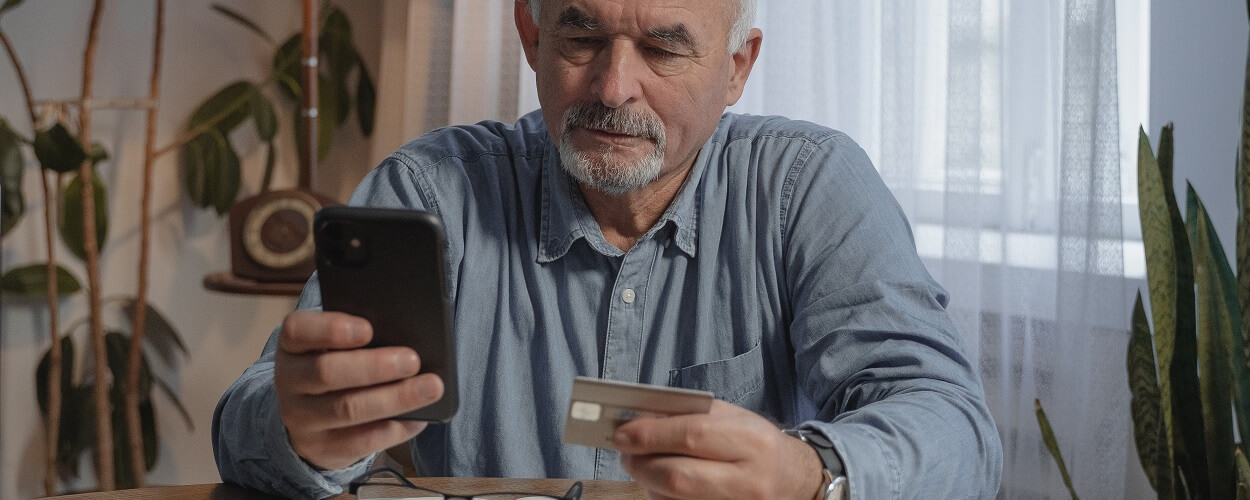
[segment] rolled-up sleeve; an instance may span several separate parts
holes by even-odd
[[[810,151],[792,166],[784,219],[785,269],[793,315],[790,331],[800,389],[816,406],[818,417],[802,425],[826,433],[843,459],[853,498],[994,498],[999,487],[1002,464],[1001,443],[984,399],[983,385],[966,355],[958,332],[946,313],[946,292],[931,278],[918,257],[905,216],[862,150],[844,135],[834,134],[828,140],[809,144]]]

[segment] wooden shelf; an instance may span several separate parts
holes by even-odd
[[[299,296],[304,286],[305,282],[262,282],[237,276],[230,271],[222,271],[206,275],[203,280],[203,286],[207,289],[218,292],[254,295]]]

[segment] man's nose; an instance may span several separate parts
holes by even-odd
[[[631,42],[624,40],[614,40],[601,51],[593,84],[593,91],[602,104],[610,108],[618,108],[638,99],[642,92],[641,78],[647,70],[645,63],[637,52],[637,48]]]

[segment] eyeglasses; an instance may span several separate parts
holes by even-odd
[[[574,483],[564,495],[557,497],[543,494],[518,492],[496,492],[475,494],[467,496],[450,494],[427,488],[419,487],[408,480],[399,472],[390,468],[380,468],[367,471],[351,481],[348,491],[359,500],[580,500],[583,485],[580,481]]]

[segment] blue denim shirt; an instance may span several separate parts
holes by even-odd
[[[436,130],[404,146],[363,179],[350,204],[425,209],[442,217],[448,237],[448,270],[457,340],[461,409],[450,423],[430,426],[411,443],[421,475],[628,479],[615,452],[560,442],[573,377],[578,375],[707,390],[726,401],[756,411],[787,427],[809,427],[826,433],[844,460],[853,498],[991,498],[998,492],[1003,452],[979,382],[945,309],[946,295],[919,261],[905,217],[863,151],[844,134],[809,123],[778,118],[726,114],[697,159],[681,191],[658,222],[626,252],[608,244],[574,182],[563,171],[540,114],[535,111],[511,125],[494,122]],[[343,483],[366,468],[368,459],[344,470],[317,472],[293,453],[276,409],[272,371],[277,331],[259,358],[222,397],[214,417],[214,448],[222,479],[290,496],[321,497],[339,493]],[[318,309],[321,298],[315,276],[306,287],[298,307]]]

